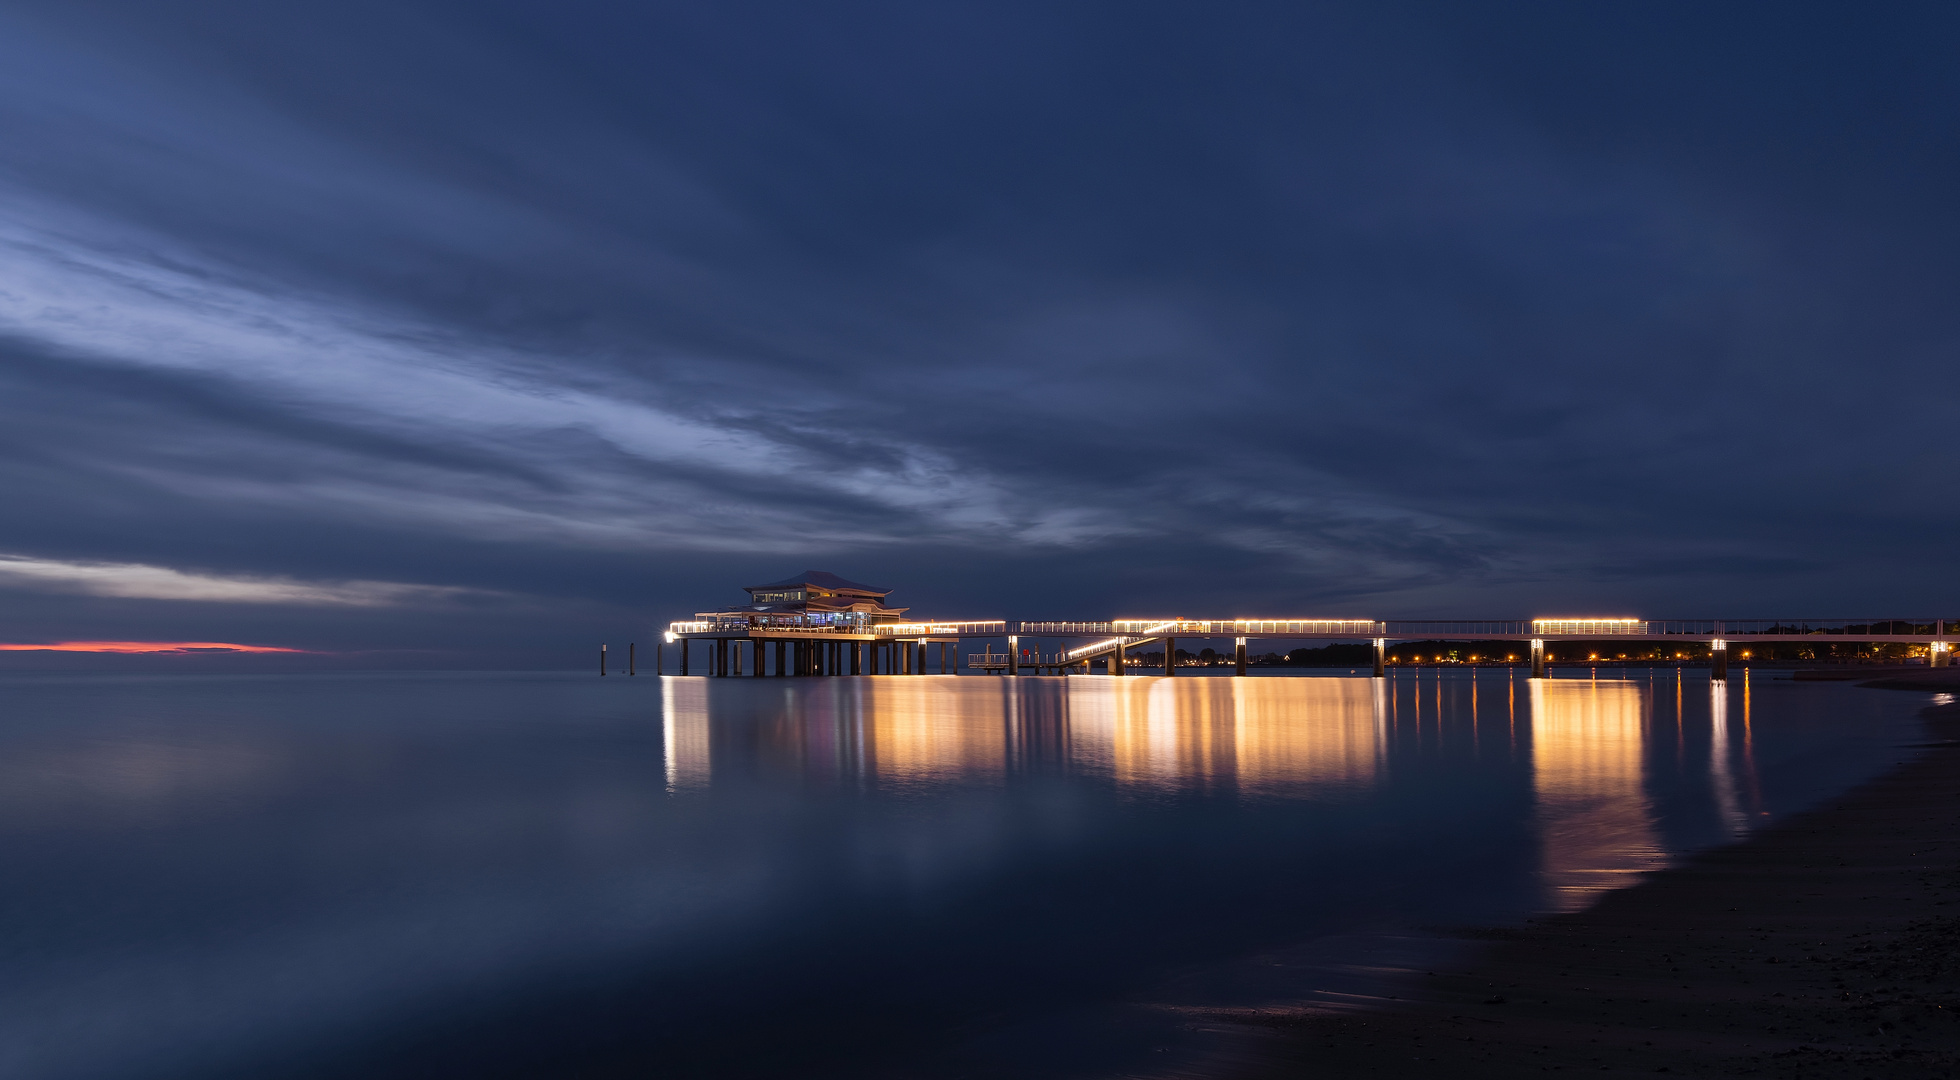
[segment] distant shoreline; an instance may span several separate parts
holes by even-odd
[[[1960,704],[1923,710],[1928,739],[1898,766],[1822,808],[1797,814],[1737,844],[1705,852],[1579,912],[1538,919],[1523,929],[1489,932],[1495,943],[1451,970],[1411,978],[1408,1003],[1366,1014],[1271,1013],[1257,1018],[1218,1018],[1274,1037],[1258,1040],[1256,1057],[1226,1072],[1236,1076],[1509,1077],[1553,1070],[1686,1076],[1766,1075],[1816,1077],[1945,1076],[1960,1063],[1960,777]],[[1919,677],[1864,684],[1928,690],[1960,682],[1942,670],[1938,679]]]

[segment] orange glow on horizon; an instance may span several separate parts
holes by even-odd
[[[309,651],[294,648],[215,642],[141,642],[119,641],[71,641],[52,643],[0,643],[0,651],[45,651],[130,654],[157,653],[228,652],[249,653],[301,653]]]

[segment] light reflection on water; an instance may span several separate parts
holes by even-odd
[[[1585,905],[1597,892],[1623,884],[1626,876],[1663,866],[1666,857],[1655,833],[1653,810],[1645,791],[1648,702],[1644,687],[1628,682],[1534,680],[1529,683],[1532,769],[1543,848],[1540,874],[1549,891],[1553,910],[1571,910]]]
[[[764,735],[766,756],[798,762],[806,778],[823,781],[862,780],[923,789],[939,784],[1005,783],[1012,768],[1046,757],[1070,774],[1108,777],[1121,789],[1234,793],[1246,797],[1324,794],[1373,782],[1386,749],[1386,686],[1367,679],[1155,679],[1137,677],[1124,680],[1070,679],[1053,697],[1016,694],[1023,684],[898,679],[815,687]],[[707,787],[713,775],[712,701],[705,681],[668,679],[662,689],[665,768],[669,791]]]
[[[770,731],[777,755],[797,759],[808,779],[865,781],[921,791],[943,784],[1007,783],[1013,764],[1028,765],[1031,744],[1050,742],[1050,762],[1078,776],[1107,776],[1119,790],[1232,794],[1239,798],[1326,798],[1375,784],[1389,757],[1392,732],[1407,732],[1419,747],[1433,747],[1453,724],[1467,731],[1474,754],[1483,751],[1486,707],[1503,719],[1495,747],[1531,768],[1546,908],[1572,911],[1637,874],[1665,866],[1670,850],[1658,835],[1648,777],[1657,690],[1649,681],[1623,678],[1520,680],[1512,672],[1449,678],[1434,670],[1395,680],[1327,678],[1183,678],[1067,679],[1050,695],[1018,693],[1032,682],[896,679],[817,684]],[[1739,719],[1731,716],[1730,683],[1688,679],[1678,668],[1667,675],[1677,765],[1689,745],[1683,734],[1687,685],[1707,696],[1707,786],[1721,838],[1739,837],[1750,825],[1735,774],[1753,775],[1749,672],[1739,672]],[[706,788],[712,775],[710,681],[666,678],[662,688],[668,790]]]
[[[937,1074],[1072,1077],[1162,1066],[1149,1049],[1184,1037],[1109,1004],[1134,999],[1207,1005],[1366,998],[1386,941],[1424,927],[1501,923],[1577,906],[1639,873],[1841,790],[1887,762],[1924,696],[1636,669],[1620,676],[1527,681],[1510,672],[1399,672],[1393,677],[650,679],[458,675],[230,680],[0,680],[0,892],[10,964],[0,974],[0,1074],[25,1077],[565,1075],[598,1050],[673,1075]]]

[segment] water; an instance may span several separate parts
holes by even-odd
[[[1513,923],[1539,911],[1572,909],[1637,874],[1831,796],[1901,757],[1927,696],[1741,677],[1724,686],[1671,669],[1532,682],[1503,671],[1398,673],[1397,677],[680,679],[478,674],[0,679],[0,1075],[15,1077],[1078,1075],[1196,1072],[1229,1046],[1193,1013],[1303,1002],[1335,1007],[1393,992],[1398,969],[1435,963],[1452,927]]]

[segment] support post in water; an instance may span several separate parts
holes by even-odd
[[[1235,642],[1235,676],[1243,676],[1247,675],[1247,653],[1248,649],[1247,638],[1243,637],[1238,637]]]
[[[1110,676],[1121,676],[1125,674],[1126,663],[1125,658],[1125,643],[1119,638],[1116,643],[1113,650],[1108,659],[1109,671]]]
[[[680,652],[680,674],[686,677],[689,673],[689,663],[691,639],[683,637],[679,640]]]
[[[629,643],[629,676],[636,676],[636,643]]]
[[[604,678],[607,674],[607,647],[603,642],[600,649],[599,662],[599,674]]]
[[[1546,678],[1545,644],[1543,639],[1531,639],[1530,644],[1531,672],[1530,678],[1541,679]]]
[[[1175,654],[1176,650],[1175,639],[1167,636],[1163,639],[1164,643],[1164,676],[1169,677],[1175,675]]]
[[[1008,640],[1008,662],[1007,675],[1017,677],[1019,662],[1018,636],[1009,635]]]
[[[1722,639],[1714,639],[1711,643],[1711,680],[1726,681],[1728,672],[1728,654],[1726,641]]]
[[[1949,643],[1942,641],[1936,641],[1931,644],[1931,650],[1929,660],[1929,666],[1936,668],[1941,668],[1949,666],[1951,653]]]
[[[1373,678],[1383,678],[1386,674],[1386,648],[1387,642],[1385,638],[1375,638],[1373,642]]]

